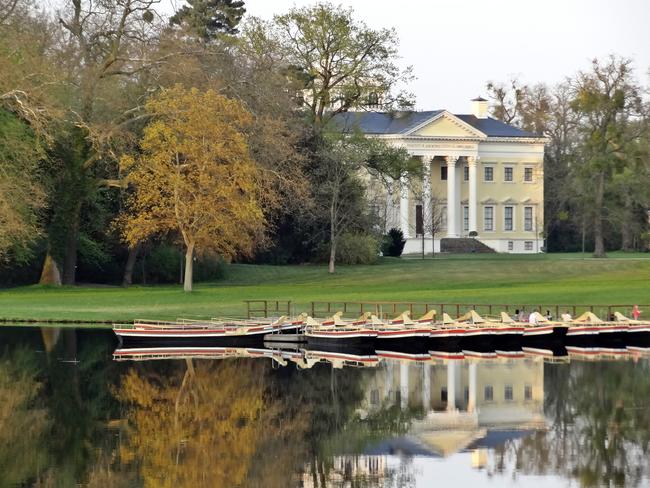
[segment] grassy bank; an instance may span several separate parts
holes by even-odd
[[[650,257],[646,254],[614,254],[608,259],[583,258],[579,253],[525,256],[489,255],[452,256],[423,260],[412,258],[382,260],[380,264],[369,266],[340,266],[336,275],[328,275],[325,266],[287,266],[233,265],[228,267],[227,278],[218,282],[197,284],[195,292],[186,295],[179,286],[134,286],[130,288],[90,286],[47,288],[36,286],[0,290],[0,318],[90,320],[128,320],[139,317],[171,319],[181,316],[203,318],[221,315],[242,315],[245,311],[242,299],[271,299],[292,300],[300,312],[311,300],[386,301],[428,301],[450,303],[536,303],[589,304],[650,303]]]

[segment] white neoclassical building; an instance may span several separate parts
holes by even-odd
[[[401,228],[407,241],[404,253],[420,253],[424,244],[425,252],[452,250],[467,244],[470,251],[474,243],[466,238],[472,237],[498,252],[533,253],[543,251],[543,168],[545,139],[487,116],[487,101],[479,97],[471,101],[471,114],[453,114],[445,110],[389,112],[350,112],[337,115],[337,124],[347,130],[359,130],[370,136],[383,139],[394,145],[405,147],[412,156],[420,159],[423,165],[423,178],[404,178],[387,189],[375,181],[369,181],[369,195],[382,219],[385,232],[393,227]]]

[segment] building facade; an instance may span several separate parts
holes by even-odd
[[[471,114],[453,114],[445,110],[410,112],[350,112],[337,115],[337,123],[345,131],[359,130],[369,136],[382,139],[391,145],[405,147],[414,158],[418,158],[423,166],[423,178],[407,177],[386,186],[377,181],[368,180],[370,201],[380,216],[384,232],[393,227],[402,229],[407,242],[403,253],[439,252],[441,240],[474,237],[497,252],[516,253],[534,253],[543,251],[543,178],[544,146],[546,139],[496,120],[487,116],[487,100],[472,99]]]

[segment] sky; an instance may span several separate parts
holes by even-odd
[[[638,80],[649,87],[648,70],[650,66],[650,0],[428,0],[394,1],[377,0],[334,0],[333,3],[353,7],[357,17],[373,28],[394,27],[400,40],[401,64],[411,65],[416,78],[407,88],[416,95],[416,108],[423,110],[444,108],[456,113],[468,113],[471,100],[478,95],[486,96],[486,81],[505,81],[514,76],[527,83],[545,82],[554,83],[589,67],[591,59],[615,54],[631,58],[634,62]],[[293,7],[313,4],[315,0],[245,0],[247,13],[268,19]]]

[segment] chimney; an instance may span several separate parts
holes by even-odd
[[[479,96],[479,97],[471,100],[471,113],[475,116],[480,119],[486,119],[488,115],[488,101]]]

